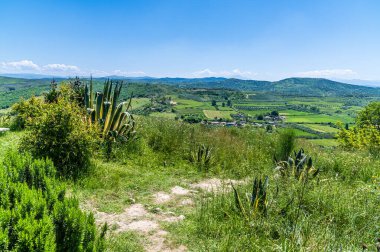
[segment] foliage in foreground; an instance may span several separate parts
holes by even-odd
[[[368,247],[369,251],[376,251],[376,239],[380,236],[378,210],[380,195],[379,181],[374,178],[366,182],[360,181],[360,177],[352,175],[356,182],[346,182],[347,174],[352,173],[350,164],[341,163],[329,164],[324,160],[320,160],[319,164],[324,170],[316,179],[304,180],[295,179],[291,176],[278,176],[278,172],[274,170],[269,174],[269,181],[268,185],[257,183],[254,192],[259,196],[257,212],[252,206],[252,184],[236,187],[234,191],[221,194],[216,194],[203,199],[196,212],[188,217],[183,226],[174,228],[176,233],[188,232],[182,238],[186,237],[189,244],[195,244],[192,248],[198,251],[230,251],[232,247],[234,251],[361,251],[363,242]],[[379,172],[379,168],[374,168],[379,162],[369,164],[372,174]],[[333,174],[333,169],[341,169],[340,173]],[[254,173],[258,175],[263,172],[255,169]],[[252,214],[262,212],[267,214]]]
[[[131,97],[128,102],[123,102],[119,103],[119,98],[123,84],[123,82],[115,82],[108,80],[104,83],[103,93],[98,92],[94,93],[93,90],[93,83],[91,78],[90,87],[86,84],[84,90],[84,101],[89,117],[90,122],[99,126],[101,133],[102,140],[107,144],[106,151],[107,156],[109,159],[112,151],[112,143],[117,141],[126,142],[134,136],[135,132],[135,121],[132,115],[128,111],[131,105]]]
[[[368,105],[359,113],[357,118],[355,127],[349,129],[341,127],[338,137],[340,142],[343,147],[351,149],[367,149],[371,151],[374,155],[380,155],[380,102],[373,102]]]
[[[100,234],[98,233],[93,216],[84,214],[79,208],[78,201],[72,198],[65,197],[65,191],[62,185],[58,181],[54,179],[55,171],[53,163],[49,160],[33,160],[27,155],[21,155],[13,152],[9,152],[0,170],[0,251],[104,251],[104,237],[106,230],[105,226]]]
[[[256,130],[252,128],[213,128],[197,124],[190,124],[183,122],[166,119],[145,118],[138,118],[138,141],[134,144],[137,148],[141,142],[143,149],[139,150],[140,154],[156,156],[163,162],[177,162],[180,160],[188,163],[194,166],[194,170],[216,174],[223,173],[239,177],[245,176],[250,173],[251,167],[253,165],[261,166],[272,158],[275,145],[275,136],[268,135],[262,130]],[[120,151],[117,156],[127,155],[127,151]],[[238,165],[239,169],[235,169]]]
[[[268,176],[263,180],[255,178],[253,183],[252,190],[251,194],[247,194],[246,197],[241,197],[237,189],[232,185],[231,185],[233,189],[234,193],[235,204],[237,209],[241,214],[246,221],[250,221],[258,214],[262,214],[266,217],[268,204],[267,197],[267,189],[269,181]]]
[[[305,154],[304,150],[301,148],[298,152],[294,152],[294,157],[289,156],[287,160],[276,161],[276,166],[277,164],[276,170],[280,172],[282,176],[293,177],[298,180],[306,181],[310,178],[316,177],[320,170],[314,168],[312,158]]]
[[[20,144],[21,150],[30,152],[35,158],[43,158],[47,157],[51,159],[56,167],[60,176],[75,178],[84,173],[89,166],[90,157],[93,144],[96,140],[96,131],[88,125],[83,118],[83,113],[78,106],[65,100],[60,98],[56,103],[48,103],[43,105],[43,113],[32,121],[27,133],[23,138]]]
[[[31,125],[35,119],[41,116],[43,112],[44,108],[44,103],[43,99],[38,98],[34,96],[27,100],[22,99],[19,103],[14,104],[12,107],[12,114],[15,114],[11,127],[14,130],[19,130]]]

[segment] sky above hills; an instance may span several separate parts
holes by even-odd
[[[322,0],[314,1],[292,0],[285,1],[279,0],[264,1],[258,0],[173,0],[109,1],[85,0],[78,1],[70,0],[61,1],[27,0],[0,0],[0,73],[30,73],[63,76],[88,75],[103,76],[107,75],[171,77],[201,77],[216,76],[274,80],[289,77],[318,77],[347,80],[352,79],[380,80],[380,0]]]

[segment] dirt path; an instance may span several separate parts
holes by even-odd
[[[186,247],[182,245],[178,247],[174,247],[167,239],[168,232],[163,229],[159,224],[163,222],[179,222],[185,219],[185,215],[177,215],[172,212],[163,212],[160,207],[150,211],[143,205],[138,203],[135,203],[124,209],[124,212],[117,214],[101,212],[94,208],[90,209],[94,214],[97,224],[101,225],[107,222],[113,232],[118,233],[129,231],[137,232],[146,238],[144,247],[147,252],[160,251],[179,252],[188,251]],[[230,188],[230,183],[240,183],[239,181],[223,180],[214,178],[201,181],[198,183],[190,184],[188,189],[178,186],[171,188],[170,193],[164,192],[158,192],[152,195],[152,201],[156,204],[162,206],[175,202],[180,206],[187,206],[194,205],[194,196],[200,192],[216,192]]]

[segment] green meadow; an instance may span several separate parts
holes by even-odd
[[[93,110],[85,109],[76,103],[76,96],[71,96],[70,81],[56,102],[49,102],[49,93],[41,94],[37,100],[25,102],[2,111],[1,126],[12,129],[0,135],[0,160],[6,168],[10,165],[9,157],[16,159],[11,165],[24,162],[23,155],[35,155],[38,164],[18,167],[23,175],[53,159],[57,170],[57,176],[44,178],[65,188],[65,199],[78,203],[71,209],[79,216],[94,216],[80,223],[79,244],[85,242],[86,230],[92,228],[93,251],[232,251],[284,251],[361,251],[364,243],[371,250],[376,251],[376,239],[379,235],[378,222],[380,160],[372,150],[343,148],[337,138],[339,122],[353,127],[355,116],[363,107],[357,106],[338,111],[346,99],[341,97],[331,99],[332,109],[328,110],[329,101],[310,97],[293,98],[279,95],[280,102],[274,102],[257,93],[254,101],[241,93],[228,93],[211,89],[196,93],[191,89],[179,90],[165,86],[165,96],[147,93],[132,98],[130,110],[134,117],[112,117],[123,121],[113,123],[115,130],[105,136],[97,131],[104,121],[96,121],[96,98],[91,104]],[[186,118],[195,115],[205,120],[247,120],[245,127],[211,127],[204,123],[187,122]],[[270,116],[274,111],[285,118],[279,122],[260,121],[257,116]],[[295,167],[290,163],[289,158],[301,162],[293,152],[307,160]],[[60,120],[61,113],[75,123],[69,127]],[[47,211],[44,219],[53,221],[58,215]],[[50,147],[43,150],[37,135]],[[78,176],[68,172],[67,168],[78,169]],[[120,101],[129,97],[120,89]],[[51,152],[68,141],[70,146]],[[27,227],[28,232],[40,232],[34,227]],[[78,163],[85,155],[89,158],[84,164]],[[58,129],[66,129],[69,135],[63,135]],[[74,162],[75,166],[68,166],[63,160]],[[67,214],[67,224],[75,216]],[[230,114],[241,114],[239,118],[233,119]],[[68,156],[56,159],[55,153]],[[259,127],[252,124],[258,122],[264,126]],[[106,236],[102,234],[106,223]],[[67,226],[71,233],[75,227]],[[95,89],[102,91],[95,82]],[[21,236],[24,231],[13,233]],[[14,240],[15,245],[22,240]]]

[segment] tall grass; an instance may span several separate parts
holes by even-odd
[[[271,164],[272,159],[276,144],[276,136],[266,133],[265,131],[251,128],[238,129],[230,128],[212,128],[202,125],[197,125],[165,119],[141,117],[137,119],[137,140],[130,145],[122,146],[115,153],[114,157],[124,157],[124,160],[131,158],[143,159],[150,163],[154,160],[163,163],[177,163],[179,160],[188,162],[192,166],[191,157],[195,149],[204,145],[211,149],[212,165],[206,170],[212,174],[224,174],[236,177],[243,177],[252,173],[252,170],[259,170]],[[195,171],[197,168],[197,164],[193,163]]]
[[[268,202],[267,215],[255,215],[248,222],[236,207],[235,199],[232,192],[218,194],[202,199],[195,213],[188,218],[183,226],[177,227],[175,231],[182,235],[185,229],[192,233],[186,234],[188,244],[192,244],[190,249],[199,251],[250,251],[360,251],[363,243],[367,244],[371,250],[375,251],[375,245],[376,239],[379,235],[379,220],[378,210],[380,193],[373,182],[367,184],[361,183],[348,184],[325,175],[318,180],[313,180],[305,185],[294,179],[284,178],[279,177],[272,173],[267,194]],[[251,185],[244,185],[236,188],[243,194],[252,192]],[[306,188],[301,195],[302,186]]]
[[[295,145],[296,135],[294,130],[290,129],[284,129],[286,130],[282,130],[279,134],[279,138],[278,138],[276,154],[275,155],[278,160],[287,160],[290,155],[294,149]]]

